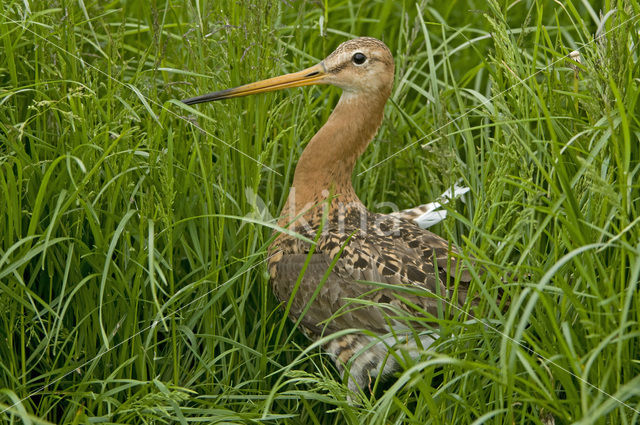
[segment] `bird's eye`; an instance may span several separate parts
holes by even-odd
[[[364,63],[365,62],[367,58],[366,57],[363,53],[358,52],[353,55],[352,60],[356,65],[360,65]]]

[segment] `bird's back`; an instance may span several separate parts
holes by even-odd
[[[368,381],[378,374],[386,374],[396,368],[395,360],[389,355],[388,348],[404,338],[399,344],[406,346],[409,332],[426,330],[433,325],[433,317],[437,317],[445,311],[454,311],[466,301],[471,276],[468,272],[458,269],[459,262],[456,251],[442,238],[417,226],[413,222],[387,215],[368,212],[362,204],[353,203],[347,208],[332,208],[323,221],[321,213],[309,216],[303,225],[296,226],[296,230],[305,238],[316,241],[314,246],[301,238],[281,233],[271,247],[269,257],[269,270],[275,296],[285,304],[290,303],[289,318],[299,322],[303,331],[313,340],[346,329],[360,329],[366,332],[353,332],[330,340],[323,347],[332,355],[340,372],[349,371],[349,387],[353,393],[368,386]],[[427,333],[421,337],[421,341],[409,344],[414,348],[418,345],[427,346],[438,337]],[[378,339],[371,336],[366,331],[379,335]]]
[[[453,300],[459,305],[465,301],[471,275],[461,269],[457,285],[454,289],[458,261],[456,250],[442,238],[417,226],[412,222],[387,215],[368,212],[364,206],[356,204],[344,209],[334,208],[322,224],[322,214],[295,230],[308,239],[316,240],[315,246],[295,236],[281,234],[271,247],[269,266],[274,292],[280,301],[288,302],[295,290],[290,313],[295,321],[306,310],[301,322],[312,334],[319,335],[349,328],[362,328],[378,333],[388,333],[388,317],[398,316],[399,312],[419,316],[421,311],[437,316],[439,304],[445,307]]]

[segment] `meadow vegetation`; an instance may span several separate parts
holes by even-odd
[[[638,55],[640,4],[637,0],[408,1],[382,0],[295,1],[281,0],[165,1],[3,1],[0,7],[0,423],[14,423],[499,424],[640,424],[640,64]],[[353,186],[365,205],[374,211],[389,212],[389,203],[405,208],[432,201],[459,180],[472,191],[452,206],[448,218],[432,230],[448,239],[487,273],[474,282],[480,304],[441,322],[442,338],[418,359],[405,358],[405,366],[389,383],[372,382],[372,395],[357,406],[346,403],[347,390],[329,359],[286,320],[269,287],[265,256],[273,231],[268,217],[277,215],[286,198],[296,161],[308,140],[328,116],[340,93],[338,88],[313,87],[220,102],[192,109],[175,100],[302,69],[319,61],[344,40],[364,35],[380,38],[389,46],[396,59],[396,81],[380,132],[357,165]],[[498,287],[511,304],[502,312],[494,303]],[[580,64],[568,58],[574,49],[580,52]]]

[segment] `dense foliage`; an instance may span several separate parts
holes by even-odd
[[[263,0],[185,1],[3,1],[0,7],[0,423],[144,423],[419,424],[640,423],[640,410],[640,65],[638,55],[640,4],[637,0],[569,1],[311,1]],[[403,208],[431,201],[459,179],[472,190],[435,229],[489,271],[474,284],[482,300],[469,314],[441,322],[442,338],[389,382],[375,383],[371,397],[360,405],[346,404],[346,388],[328,358],[286,320],[270,290],[264,261],[272,223],[284,201],[295,164],[306,142],[327,117],[341,92],[337,88],[315,87],[234,100],[191,109],[176,100],[308,67],[330,53],[341,41],[364,34],[386,41],[396,58],[396,82],[380,133],[359,162],[353,184],[362,200],[372,210],[389,212],[389,202]],[[492,305],[496,287],[503,288],[511,306],[503,312]],[[580,52],[580,64],[568,58],[574,49]]]

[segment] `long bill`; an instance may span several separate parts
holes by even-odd
[[[259,93],[279,90],[294,87],[298,87],[318,84],[322,84],[327,75],[327,72],[323,61],[316,65],[301,71],[280,76],[236,87],[183,100],[182,102],[189,105],[224,99],[251,95]]]

